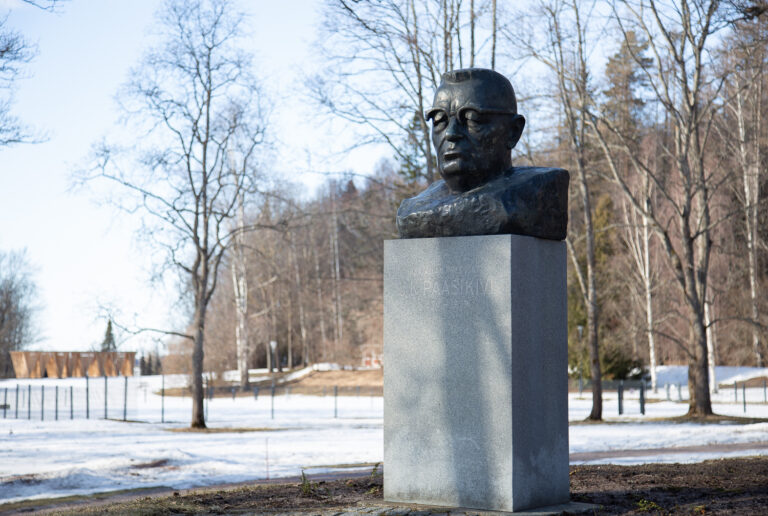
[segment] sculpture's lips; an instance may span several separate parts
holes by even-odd
[[[446,161],[450,161],[461,158],[462,157],[462,153],[458,151],[452,150],[453,151],[448,151],[443,153],[443,160]]]

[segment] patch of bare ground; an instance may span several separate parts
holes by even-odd
[[[338,388],[338,395],[350,395],[381,396],[383,388],[383,369],[372,369],[370,370],[315,371],[295,381],[284,384],[283,389],[290,387],[290,393],[317,395],[332,395],[334,387]]]
[[[686,415],[671,417],[643,417],[642,422],[690,423],[710,424],[714,423],[725,424],[746,424],[763,423],[768,422],[768,418],[754,418],[713,414],[706,416],[692,416]],[[620,425],[637,423],[637,421],[631,420],[594,420],[584,419],[586,420],[569,421],[569,426],[578,425]]]
[[[594,514],[607,515],[655,514],[660,515],[764,515],[768,513],[768,457],[715,460],[691,464],[651,464],[635,466],[589,465],[571,467],[570,480],[571,500],[599,505]],[[332,514],[357,511],[361,506],[372,507],[382,503],[382,476],[376,472],[353,478],[321,481],[310,480],[241,486],[223,489],[207,488],[162,495],[144,496],[118,503],[82,505],[75,507],[59,507],[45,512],[51,514],[72,515],[95,514],[273,514],[277,513]],[[367,512],[371,514],[384,513],[386,509],[379,511]]]
[[[738,380],[737,385],[740,390],[744,382],[747,388],[762,388],[764,385],[764,383],[768,383],[768,376],[760,376],[751,378],[743,382]],[[718,386],[721,390],[733,390],[733,383],[727,384],[723,383]]]
[[[671,422],[680,423],[694,423],[709,424],[713,423],[730,424],[748,424],[768,422],[768,418],[757,418],[734,416],[730,416],[715,414],[710,414],[712,415],[700,416],[683,415],[681,416],[663,419],[658,419]]]
[[[345,386],[381,387],[383,384],[383,369],[367,369],[365,370],[353,370],[349,371],[345,370],[333,371],[316,371],[298,380],[295,384],[310,386],[314,385],[323,386],[323,385],[330,386],[336,385]]]
[[[251,384],[251,388],[258,387],[260,395],[269,395],[273,378],[277,383],[275,395],[294,394],[302,394],[324,396],[333,395],[335,386],[339,395],[348,396],[383,396],[383,369],[366,369],[360,370],[314,371],[303,377],[292,381],[282,382],[283,378],[291,373],[287,372],[277,373],[272,377]],[[213,388],[215,397],[231,397],[235,388],[234,395],[238,397],[249,397],[253,396],[252,390],[241,390],[234,384],[222,384],[218,381]],[[191,389],[187,387],[165,388],[165,396],[191,396]]]
[[[571,468],[571,498],[575,501],[586,502],[602,506],[598,514],[675,514],[764,515],[768,513],[768,458],[764,457],[715,460],[692,464],[651,464],[635,466],[577,466]]]

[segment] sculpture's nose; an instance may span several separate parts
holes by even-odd
[[[456,141],[460,139],[463,135],[461,125],[458,120],[458,116],[453,116],[449,118],[448,125],[445,132],[445,138],[449,141]]]

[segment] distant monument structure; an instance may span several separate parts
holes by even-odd
[[[560,168],[512,167],[511,152],[521,136],[526,120],[518,113],[514,90],[505,76],[487,69],[463,69],[445,73],[426,118],[432,121],[432,137],[442,178],[399,206],[396,221],[401,240],[386,241],[384,249],[384,475],[384,497],[386,501],[500,511],[517,511],[569,503],[569,473],[567,405],[566,250],[568,172]],[[561,508],[575,511],[575,503]]]
[[[11,351],[11,357],[16,378],[55,378],[111,376],[133,376],[133,371],[135,352],[51,352],[29,351]]]

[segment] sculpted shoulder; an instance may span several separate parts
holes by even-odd
[[[451,236],[504,234],[517,234],[555,240],[565,239],[568,218],[567,197],[569,172],[558,168],[528,167],[511,167],[499,177],[471,190],[454,194],[442,180],[436,181],[417,196],[404,200],[397,211],[397,226],[400,238],[425,238]]]

